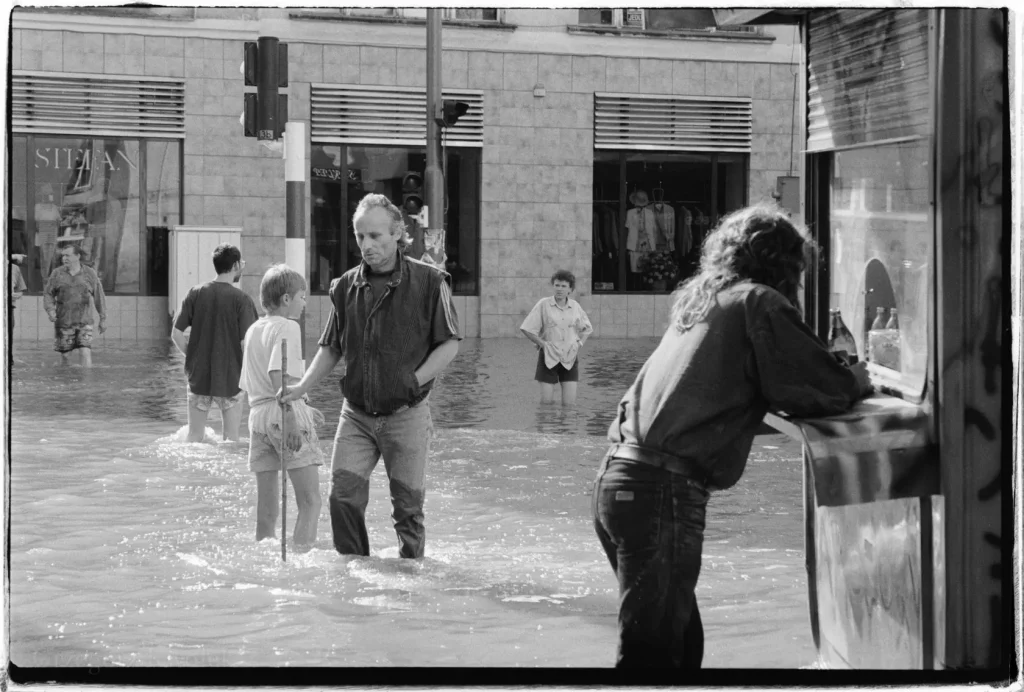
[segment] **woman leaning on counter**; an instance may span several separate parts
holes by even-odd
[[[704,243],[699,272],[676,291],[670,326],[622,399],[608,434],[612,444],[599,467],[594,492],[595,529],[620,583],[618,666],[699,668],[703,657],[703,630],[694,592],[700,569],[706,505],[711,491],[729,488],[741,478],[756,430],[770,408],[803,417],[838,414],[872,391],[864,363],[849,367],[831,354],[802,319],[797,296],[812,241],[776,204],[764,203],[730,213]]]

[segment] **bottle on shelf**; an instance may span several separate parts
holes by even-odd
[[[890,317],[885,327],[886,329],[893,330],[899,330],[899,325],[897,309],[895,307],[890,310]]]
[[[827,346],[829,351],[838,354],[849,364],[856,363],[858,359],[856,342],[852,334],[843,322],[840,309],[835,309],[832,314]]]
[[[885,309],[884,307],[878,307],[876,310],[876,316],[870,328],[872,330],[878,330],[886,328]]]

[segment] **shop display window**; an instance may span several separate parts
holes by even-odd
[[[859,358],[867,361],[874,375],[920,395],[924,385],[929,355],[929,303],[933,231],[929,213],[931,189],[930,138],[920,138],[904,142],[839,151],[831,154],[830,229],[829,233],[830,307],[839,309],[857,344]]]
[[[22,273],[30,293],[40,293],[49,274],[60,264],[60,249],[72,243],[82,249],[83,262],[95,269],[107,293],[131,295],[167,295],[167,228],[181,222],[181,142],[131,139],[16,135],[12,138],[11,201],[8,218],[10,252],[24,254]]]
[[[407,230],[414,241],[406,252],[417,259],[424,254],[423,227],[415,217],[406,213],[406,202],[411,196],[426,201],[422,180],[426,159],[425,148],[383,147],[352,145],[313,144],[311,158],[311,206],[310,281],[312,293],[323,294],[328,291],[331,281],[360,263],[360,253],[355,241],[352,217],[361,198],[368,193],[384,194],[403,211]],[[455,295],[477,295],[479,290],[480,149],[447,147],[446,152],[445,245],[448,271],[452,277]],[[431,225],[435,210],[429,210]]]
[[[701,243],[722,216],[746,205],[747,155],[740,154],[628,152],[596,151],[594,169],[592,290],[596,293],[633,292],[668,292],[697,271]]]

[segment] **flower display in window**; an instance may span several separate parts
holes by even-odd
[[[651,285],[668,282],[676,276],[679,270],[677,265],[671,253],[667,251],[655,251],[646,254],[640,264],[643,280],[646,284]]]

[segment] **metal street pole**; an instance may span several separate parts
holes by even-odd
[[[284,137],[285,176],[286,186],[286,219],[285,262],[288,266],[300,273],[306,281],[308,295],[308,278],[306,270],[306,238],[304,221],[305,215],[306,176],[308,168],[306,161],[306,123],[297,121],[288,121],[285,126]],[[302,339],[299,352],[305,357],[305,313],[298,320]]]
[[[442,37],[441,9],[427,8],[427,26],[426,49],[427,54],[426,165],[424,180],[426,203],[428,210],[428,226],[424,231],[425,254],[423,260],[428,260],[444,269],[445,263],[444,200],[445,184],[442,168],[442,156],[440,136],[443,103],[441,79],[442,71]]]

